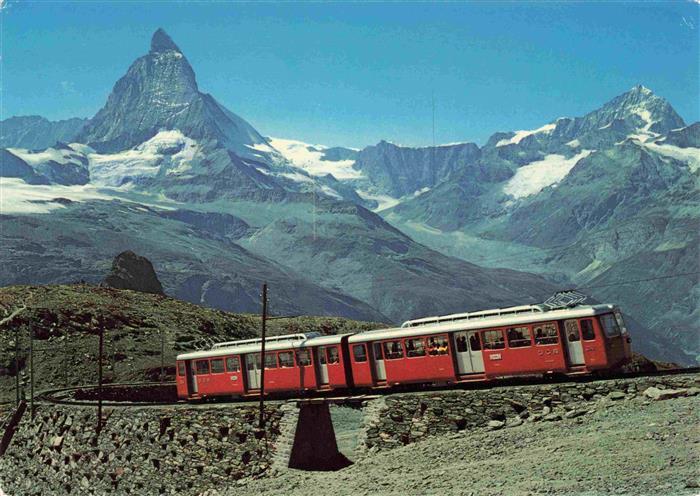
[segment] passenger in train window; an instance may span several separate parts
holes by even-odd
[[[480,351],[481,349],[481,344],[478,335],[476,332],[471,335],[469,340],[471,349],[473,351]]]
[[[331,347],[327,348],[328,356],[328,363],[331,364],[338,364],[339,362],[339,356],[338,349],[335,345]]]
[[[422,338],[415,339],[406,340],[406,348],[408,357],[416,357],[425,356],[426,352],[424,342]]]
[[[466,336],[464,333],[460,333],[457,338],[456,341],[456,347],[458,352],[466,352],[468,351],[467,346],[467,341]]]
[[[384,354],[387,359],[397,359],[403,357],[403,351],[402,346],[400,341],[393,341],[389,342],[384,342]]]
[[[507,331],[508,341],[509,348],[526,347],[531,345],[530,331],[528,327],[518,327],[514,328],[509,328]]]
[[[448,345],[447,340],[444,336],[440,336],[436,338],[437,350],[437,354],[442,355],[448,354]]]
[[[535,342],[539,345],[554,344],[558,343],[557,331],[554,324],[543,324],[542,326],[535,329]]]
[[[577,321],[575,320],[566,320],[564,323],[565,328],[568,342],[576,342],[580,340],[580,338]]]
[[[505,344],[503,334],[503,332],[499,330],[492,330],[490,331],[484,331],[483,335],[484,345],[484,349],[501,349],[505,348]]]
[[[279,362],[281,368],[289,368],[294,367],[293,353],[289,351],[279,352]]]
[[[438,353],[438,346],[436,342],[434,337],[429,338],[428,349],[428,353],[431,355],[437,355]]]

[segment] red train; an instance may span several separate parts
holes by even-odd
[[[574,375],[614,369],[625,363],[630,357],[630,339],[618,308],[610,304],[561,306],[543,304],[523,306],[427,318],[405,322],[401,327],[340,335],[297,334],[267,338],[264,362],[265,393],[297,393],[319,391],[385,388],[403,384],[447,384],[471,381],[486,381],[513,376],[559,374]],[[217,396],[244,397],[259,395],[261,374],[261,338],[216,344],[212,349],[182,354],[177,357],[177,389],[179,398],[194,399]]]

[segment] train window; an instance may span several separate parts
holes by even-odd
[[[247,369],[250,370],[259,370],[261,367],[261,359],[260,354],[251,354],[246,356],[246,361]]]
[[[295,367],[294,366],[294,362],[293,353],[290,351],[286,351],[284,352],[280,352],[279,355],[279,359],[280,367],[285,368]]]
[[[277,354],[273,352],[269,353],[265,353],[265,368],[268,369],[273,369],[277,368]]]
[[[365,362],[367,361],[367,357],[365,345],[363,344],[353,345],[353,351],[354,361],[358,363]]]
[[[467,332],[460,332],[455,334],[455,340],[457,352],[463,353],[468,351],[467,336]]]
[[[488,331],[483,331],[483,345],[484,349],[501,349],[505,348],[505,343],[502,330],[492,330]]]
[[[386,359],[398,359],[403,358],[403,349],[401,341],[395,340],[397,341],[388,341],[383,343],[384,355]]]
[[[469,339],[469,343],[472,351],[477,351],[481,350],[481,343],[478,332],[473,332],[475,333],[472,333]]]
[[[221,359],[215,359],[211,360],[211,373],[223,373],[224,371],[224,362],[223,358],[219,358]]]
[[[178,376],[185,376],[185,363],[183,362],[178,362]]]
[[[382,344],[376,341],[373,345],[374,356],[376,360],[383,360]]]
[[[448,354],[448,343],[446,337],[442,336],[438,336],[434,337],[430,337],[428,340],[428,353],[431,355],[443,355]]]
[[[520,327],[516,327],[508,328],[506,333],[508,340],[508,345],[510,348],[525,347],[531,346],[531,342],[530,331],[529,327],[524,326]]]
[[[299,350],[296,352],[297,364],[300,366],[307,366],[311,364],[311,359],[309,351],[304,349],[305,350]]]
[[[209,372],[209,361],[207,360],[199,360],[195,362],[195,370],[197,375],[208,374]]]
[[[615,337],[620,335],[620,329],[617,320],[613,314],[605,314],[600,317],[600,321],[601,321],[604,332],[607,337]]]
[[[226,370],[229,372],[236,372],[240,371],[240,362],[238,357],[227,357],[226,360]]]
[[[318,354],[319,364],[323,365],[327,364],[326,349],[325,347],[319,347],[318,352]]]
[[[576,342],[580,341],[580,335],[577,321],[572,319],[564,321],[565,332],[568,342]]]
[[[407,357],[420,357],[426,355],[425,343],[422,338],[418,338],[414,339],[406,339],[406,353]]]
[[[328,364],[338,364],[339,362],[339,355],[337,346],[331,346],[326,349],[327,354],[327,358]]]
[[[550,323],[538,325],[534,326],[535,337],[535,341],[537,345],[557,344],[558,340],[557,330],[555,325]]]
[[[625,325],[621,312],[617,309],[616,309],[614,313],[617,322],[622,334],[624,335],[628,334],[628,331]]]
[[[593,323],[591,319],[585,319],[580,321],[581,329],[581,333],[584,340],[590,341],[595,339],[595,334],[593,326]]]

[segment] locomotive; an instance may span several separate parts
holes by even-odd
[[[631,356],[631,340],[618,307],[610,304],[583,305],[578,296],[558,294],[543,303],[417,319],[405,322],[399,327],[336,335],[323,336],[318,333],[302,333],[271,337],[265,340],[265,356],[261,357],[262,339],[250,339],[218,343],[208,350],[179,354],[176,359],[176,381],[178,398],[191,400],[220,396],[239,398],[259,396],[263,374],[265,393],[300,394],[318,392],[378,389],[410,384],[445,385],[476,381],[492,381],[508,377],[540,375],[580,375],[611,371],[623,365]]]

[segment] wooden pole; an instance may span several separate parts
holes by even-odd
[[[16,396],[16,405],[18,406],[20,401],[20,397],[19,388],[20,387],[19,380],[19,327],[17,324],[15,327],[15,374],[16,378],[15,382]]]
[[[102,320],[99,323],[99,340],[98,363],[98,397],[97,430],[98,436],[102,427],[102,399],[103,391],[102,393],[103,377],[103,342],[104,326]]]
[[[264,429],[264,397],[265,375],[265,351],[266,329],[267,307],[267,284],[263,283],[262,302],[262,327],[261,336],[262,340],[261,344],[260,367],[261,365],[260,382],[259,416],[259,428]]]
[[[161,342],[161,356],[160,375],[160,383],[164,383],[164,332],[162,328],[160,332]]]
[[[34,355],[33,344],[34,338],[33,327],[34,326],[30,325],[30,385],[30,408],[31,418],[34,418],[34,364],[33,353]]]

